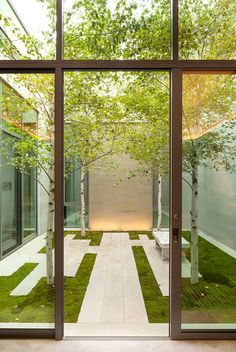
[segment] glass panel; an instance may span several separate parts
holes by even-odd
[[[235,0],[179,0],[179,26],[179,58],[184,60],[186,59],[213,60],[236,59],[236,4]]]
[[[37,232],[37,173],[36,169],[30,168],[28,171],[23,173],[23,186],[24,196],[23,201],[24,207],[23,211],[24,215],[24,238],[26,238],[36,234]]]
[[[235,116],[236,104],[236,80],[234,74],[214,74],[208,73],[198,74],[185,74],[183,78],[183,224],[182,245],[183,249],[182,260],[182,329],[225,329],[236,328],[236,238],[235,234],[236,222],[235,212],[236,208],[236,120]]]
[[[81,200],[80,193],[81,189],[80,178],[81,177],[79,165],[74,165],[74,169],[72,173],[66,178],[65,183],[65,213],[64,215],[65,219],[64,223],[65,227],[72,228],[81,228]],[[88,227],[88,175],[86,175],[84,180],[85,204],[85,223]]]
[[[169,72],[92,72],[66,72],[64,77],[65,87],[64,115],[65,175],[65,198],[66,202],[65,225],[73,227],[76,221],[77,228],[65,228],[64,235],[65,256],[64,260],[65,336],[168,336],[169,332],[168,304],[169,300],[169,232],[168,216],[169,130]],[[156,215],[155,229],[153,228],[153,199],[163,219]],[[158,189],[153,192],[153,178],[158,179]]]
[[[54,226],[54,81],[53,75],[45,74],[1,74],[0,79],[0,152],[1,159],[0,168],[0,187],[1,191],[0,214],[0,288],[0,328],[54,328],[54,242],[53,238]]]
[[[2,189],[1,206],[2,212],[1,216],[2,220],[2,254],[5,255],[6,254],[20,244],[21,240],[19,224],[19,215],[17,210],[20,205],[19,190],[19,179],[20,175],[15,168],[7,163],[8,159],[15,157],[15,152],[9,149],[6,156],[2,155],[2,177],[1,181],[2,185]],[[13,144],[15,138],[10,136],[3,132],[2,133],[2,138],[3,144],[8,138]]]
[[[170,0],[117,0],[113,1],[109,0],[96,0],[92,2],[87,0],[64,0],[64,58],[67,59],[164,59],[170,59],[170,39],[171,35],[170,24]]]
[[[17,59],[41,59],[55,59],[55,53],[56,33],[55,24],[55,12],[56,0],[46,0],[42,1],[36,0],[1,0],[0,5],[0,59],[16,60]]]

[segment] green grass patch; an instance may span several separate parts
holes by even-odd
[[[47,286],[45,278],[42,278],[33,290],[26,296],[10,296],[11,291],[19,285],[24,279],[38,264],[32,263],[26,263],[19,268],[16,272],[9,276],[0,276],[0,322],[53,322],[54,318],[54,311],[53,307],[54,295],[54,288]]]
[[[182,309],[186,311],[195,311],[195,315],[190,316],[186,314],[187,320],[199,321],[204,315],[208,314],[208,321],[226,323],[235,322],[236,306],[236,259],[232,257],[204,239],[199,235],[199,271],[202,276],[197,284],[191,284],[190,278],[182,278]],[[183,237],[190,242],[191,240],[191,235],[190,231],[183,231]],[[191,261],[191,250],[187,248],[186,253],[187,260]]]
[[[72,239],[77,239],[82,240],[86,239],[87,241],[89,238],[90,242],[90,246],[99,246],[101,242],[103,234],[103,232],[99,231],[86,231],[86,235],[82,237],[81,235],[81,231],[67,231],[66,230],[67,234],[75,234],[75,237]]]
[[[143,296],[148,318],[150,323],[169,323],[169,298],[163,296],[160,289],[146,255],[142,246],[134,246],[132,247],[138,274]]]
[[[140,234],[145,235],[147,235],[150,240],[154,239],[153,234],[152,236],[152,231],[145,231],[139,230],[141,231],[129,231],[129,236],[130,240],[139,240],[139,236]]]
[[[52,323],[54,322],[54,294],[55,288],[52,286],[48,286],[45,277],[41,278],[37,284],[27,296],[10,296],[11,291],[21,283],[24,278],[38,265],[34,263],[26,263],[10,276],[4,276],[0,277],[0,322],[15,322],[19,323],[23,322]],[[96,257],[96,254],[85,254],[85,255],[76,273],[75,277],[65,277],[64,281],[65,313],[65,322],[76,322],[79,314],[89,281]]]
[[[82,304],[87,288],[96,258],[96,254],[85,254],[83,259],[74,278],[65,277],[64,284],[64,301],[65,305],[64,314],[65,322],[70,323],[74,323],[77,321],[78,317]]]

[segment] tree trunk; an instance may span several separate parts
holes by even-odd
[[[158,213],[157,226],[157,230],[161,230],[162,213],[162,205],[161,201],[162,193],[162,178],[161,174],[158,174],[158,196],[157,194],[158,198]]]
[[[47,278],[47,284],[49,285],[53,285],[54,283],[54,279],[53,260],[53,252],[52,254],[53,248],[52,242],[53,238],[54,217],[54,206],[55,190],[55,186],[54,182],[55,181],[50,181],[49,188],[48,209],[47,229],[46,238],[46,258]],[[53,169],[51,172],[50,170],[50,176],[52,180],[54,179],[53,173]]]
[[[198,213],[197,207],[198,189],[198,167],[196,166],[197,167],[193,167],[192,174],[192,186],[191,207],[191,258],[191,283],[194,284],[198,283],[198,265],[199,267],[198,258],[198,227],[197,223]]]
[[[81,205],[81,236],[85,237],[86,233],[85,224],[85,217],[86,213],[85,204],[85,193],[84,188],[85,172],[83,167],[81,167],[81,174],[80,187]]]

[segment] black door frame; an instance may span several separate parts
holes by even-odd
[[[171,233],[176,230],[180,235],[181,231],[182,171],[181,166],[182,124],[182,71],[236,71],[236,60],[178,60],[178,0],[172,0],[172,60],[63,60],[63,27],[62,0],[56,0],[57,8],[57,29],[56,60],[17,60],[13,61],[7,60],[0,60],[0,73],[53,73],[55,77],[55,220],[55,231],[56,235],[55,246],[55,329],[0,329],[0,337],[5,338],[29,337],[36,338],[55,338],[59,340],[63,338],[64,334],[63,326],[64,322],[63,308],[64,300],[63,294],[64,266],[63,240],[64,214],[64,183],[63,176],[64,172],[63,147],[63,76],[65,71],[70,70],[131,70],[169,70],[171,74],[171,186]],[[180,300],[181,278],[181,248],[180,241],[175,242],[171,235],[170,253],[170,339],[236,339],[236,332],[208,331],[195,331],[189,332],[181,331]]]

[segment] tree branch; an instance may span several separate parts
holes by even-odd
[[[183,177],[182,178],[190,187],[192,190],[192,185]]]

